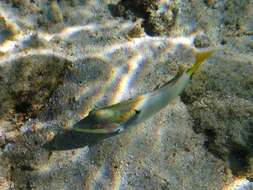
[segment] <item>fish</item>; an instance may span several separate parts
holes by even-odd
[[[214,53],[214,49],[208,49],[206,50],[194,50],[195,62],[192,67],[188,68],[184,67],[180,67],[175,77],[170,80],[156,90],[149,92],[145,94],[134,97],[115,104],[103,107],[96,109],[90,111],[86,117],[77,122],[71,130],[79,132],[88,133],[97,133],[101,134],[112,133],[120,133],[130,126],[136,125],[146,120],[154,115],[158,112],[165,107],[180,95],[184,90],[193,76],[199,68],[202,63]]]

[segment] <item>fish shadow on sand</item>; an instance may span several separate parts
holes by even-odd
[[[104,139],[109,138],[118,134],[118,132],[107,134],[97,134],[80,132],[72,130],[65,130],[60,132],[56,135],[54,137],[52,140],[44,144],[42,147],[48,150],[52,151],[69,150],[93,145]],[[80,121],[73,125],[73,128],[78,125],[79,125]]]

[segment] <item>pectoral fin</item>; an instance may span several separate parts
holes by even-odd
[[[135,112],[135,114],[127,120],[124,124],[125,128],[126,127],[130,125],[133,124],[133,123],[137,118],[141,112],[141,110],[134,110]]]

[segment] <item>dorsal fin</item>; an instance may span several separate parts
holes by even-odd
[[[158,90],[156,89],[161,88],[164,86],[165,86],[170,83],[173,83],[178,80],[178,79],[186,70],[186,66],[181,64],[181,65],[178,66],[178,70],[176,75],[171,79],[167,82],[161,85],[162,86],[158,85],[154,90]]]

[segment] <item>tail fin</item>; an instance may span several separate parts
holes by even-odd
[[[194,51],[195,58],[195,62],[193,66],[187,70],[187,74],[190,76],[192,76],[198,69],[201,64],[214,53],[215,49],[210,49],[208,50]]]

